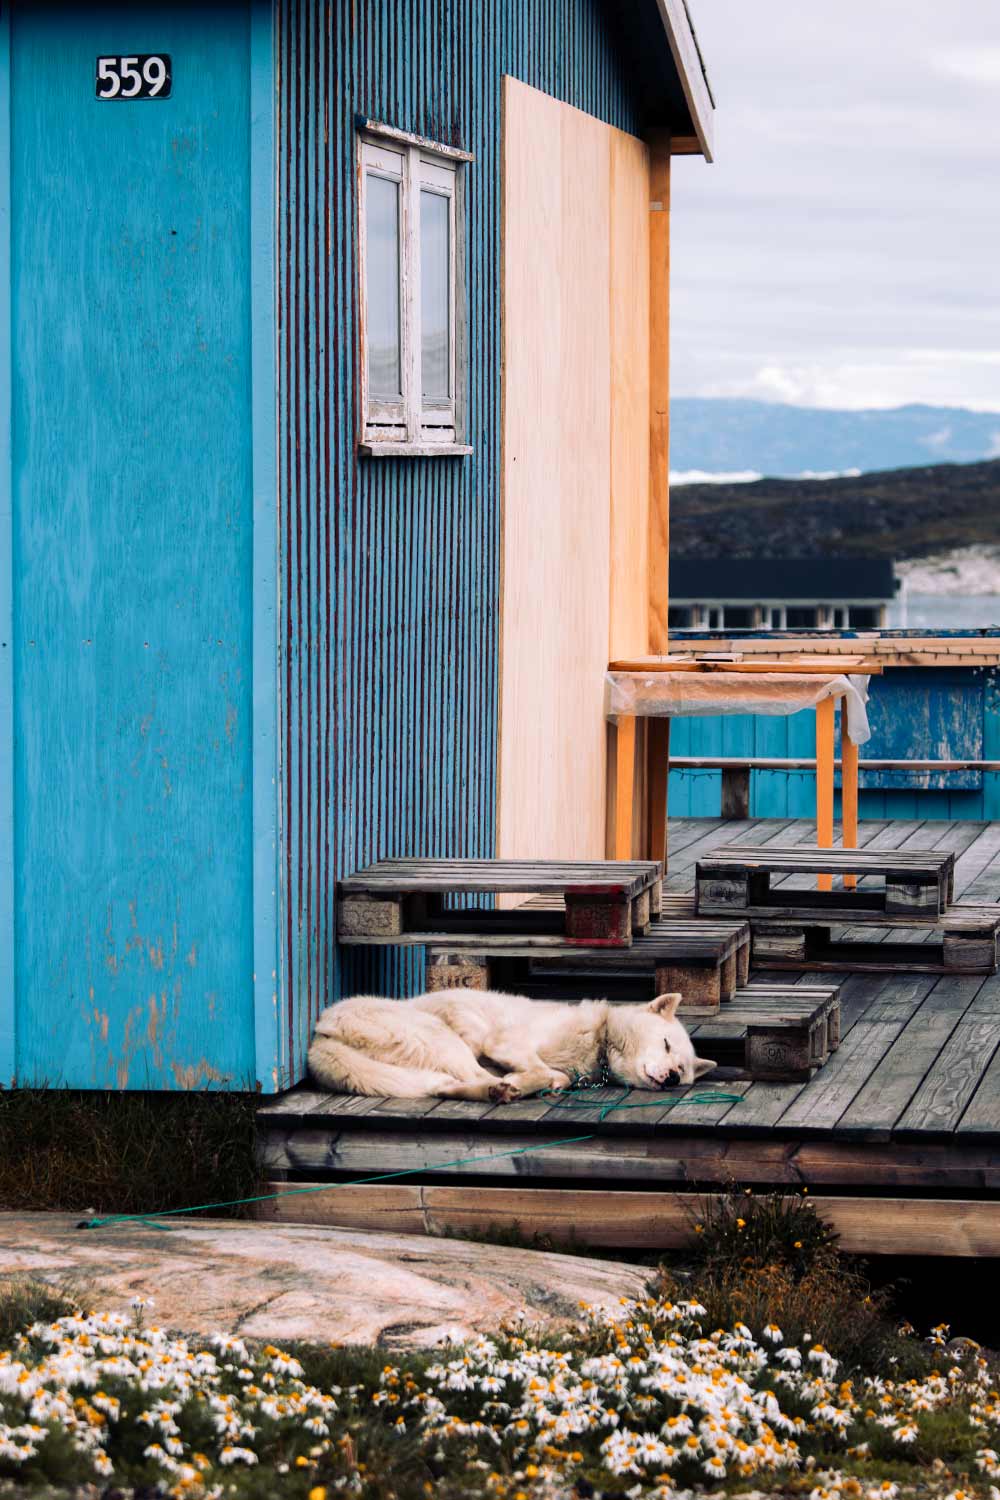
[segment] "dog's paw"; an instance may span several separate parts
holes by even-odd
[[[563,1072],[553,1069],[548,1086],[550,1090],[561,1091],[569,1089],[572,1081],[569,1075]]]
[[[520,1098],[520,1090],[514,1085],[501,1080],[489,1087],[489,1096],[492,1101],[503,1104],[512,1102]]]

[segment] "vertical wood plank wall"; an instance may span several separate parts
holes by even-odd
[[[650,398],[650,362],[648,356],[650,313],[649,150],[641,141],[614,129],[610,133],[610,273],[611,459],[610,482],[611,524],[609,658],[647,652],[650,608],[649,567],[650,448],[648,413]]]
[[[605,847],[606,738],[603,678],[610,652],[645,651],[648,623],[647,541],[649,476],[648,158],[642,142],[509,77],[504,87],[504,486],[502,646],[498,852],[503,856],[601,857]]]
[[[338,877],[373,858],[388,855],[493,855],[496,843],[500,567],[501,78],[509,73],[633,135],[641,132],[641,109],[632,69],[618,42],[613,9],[599,0],[394,0],[359,6],[348,0],[278,0],[279,310],[278,361],[280,424],[282,746],[281,809],[285,893],[282,1012],[292,1077],[298,1077],[318,1010],[356,987],[401,994],[422,984],[422,958],[411,950],[337,953],[334,893]],[[358,115],[461,146],[476,154],[466,178],[470,441],[475,453],[468,460],[356,458],[355,121]],[[571,186],[583,196],[591,186],[581,179]]]

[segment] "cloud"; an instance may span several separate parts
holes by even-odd
[[[1000,85],[1000,46],[977,46],[946,49],[942,52],[931,55],[930,62],[935,71],[970,82],[992,85]]]
[[[787,0],[694,0],[695,19],[718,97],[716,165],[680,157],[672,172],[672,354],[675,393],[748,395],[771,400],[856,408],[921,402],[1000,411],[1000,195],[987,189],[1000,175],[996,83],[1000,83],[1000,0],[964,0],[950,10],[944,33],[939,0],[872,5],[870,0],[838,0],[836,5]]]
[[[966,364],[961,350],[886,350],[870,356],[859,350],[849,358],[837,358],[834,350],[827,361],[774,360],[762,365],[735,357],[714,362],[687,362],[675,371],[674,392],[677,396],[739,397],[830,409],[887,409],[918,402],[987,411],[1000,411],[1000,388],[992,366],[1000,360],[973,358]],[[721,373],[719,363],[729,367]]]

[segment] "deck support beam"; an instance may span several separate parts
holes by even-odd
[[[706,1201],[722,1195],[683,1193],[423,1185],[331,1186],[304,1193],[304,1185],[271,1181],[265,1189],[280,1196],[260,1204],[257,1216],[271,1221],[434,1235],[485,1232],[501,1227],[516,1228],[523,1236],[545,1235],[598,1247],[659,1250],[688,1247],[696,1241],[695,1224],[705,1213]],[[817,1214],[837,1231],[841,1250],[858,1254],[977,1257],[994,1255],[1000,1239],[1000,1201],[874,1197],[820,1196],[810,1199]]]

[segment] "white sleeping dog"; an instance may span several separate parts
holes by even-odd
[[[565,1088],[573,1081],[610,1079],[635,1087],[655,1090],[693,1082],[716,1065],[696,1056],[689,1036],[675,1015],[682,996],[664,993],[648,1003],[612,1005],[602,1000],[561,1003],[490,991],[450,989],[400,1001],[371,996],[354,997],[329,1006],[320,1016],[308,1056],[309,1071],[318,1083],[335,1092],[377,1096],[416,1097],[435,1096],[507,1101],[547,1089]]]

